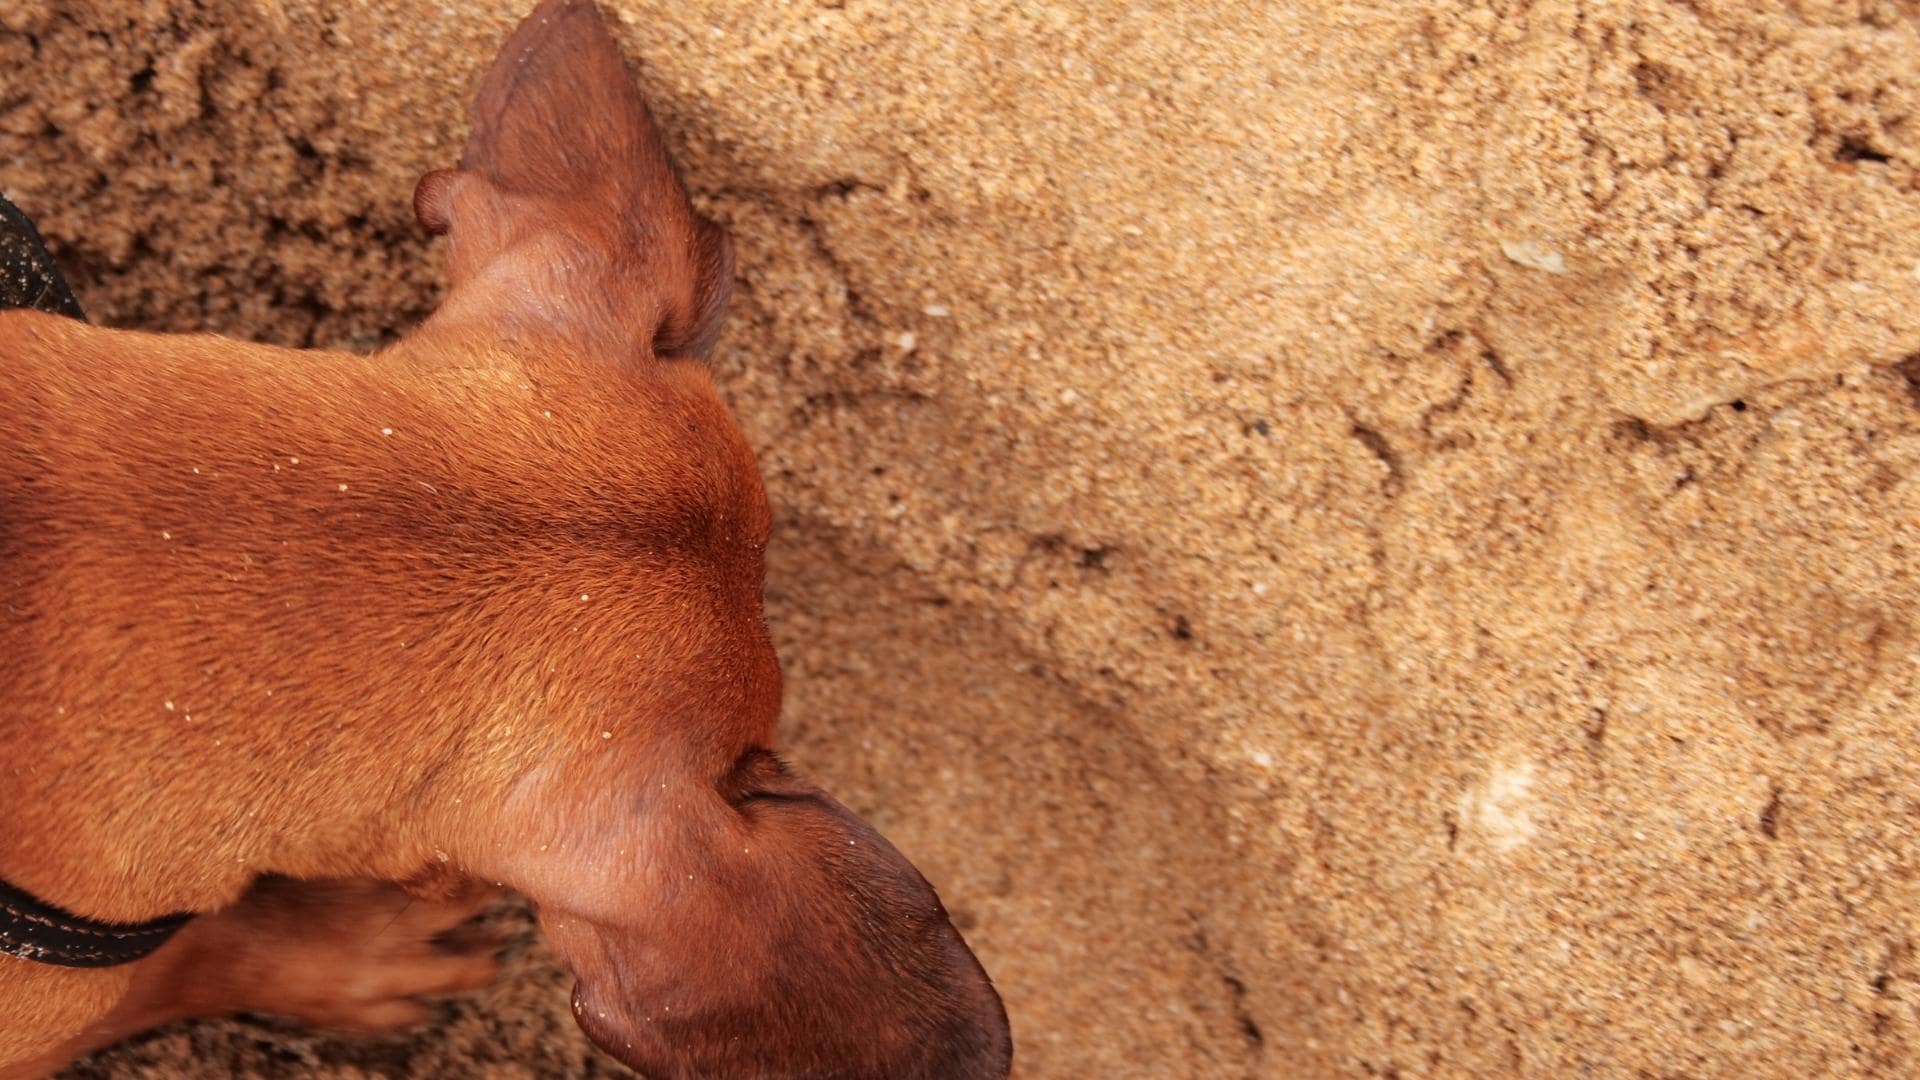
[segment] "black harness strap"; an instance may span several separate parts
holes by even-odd
[[[176,914],[136,924],[115,924],[81,917],[52,906],[7,883],[0,880],[0,953],[53,965],[84,968],[116,966],[140,960],[157,950],[191,919],[191,914]]]
[[[0,195],[0,308],[30,308],[84,320],[84,314],[30,219],[9,201]]]

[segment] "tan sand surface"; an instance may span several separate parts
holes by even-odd
[[[1024,1077],[1908,1077],[1920,1072],[1920,625],[1920,6],[1912,0],[1334,0],[1048,4],[613,0],[623,38],[701,205],[737,236],[740,288],[715,368],[761,457],[779,519],[769,604],[790,679],[788,731],[795,756],[893,837],[943,890],[1010,1002]],[[99,321],[335,347],[374,348],[433,308],[440,255],[409,219],[414,177],[457,156],[472,82],[523,5],[519,0],[0,0],[0,187],[36,218]],[[611,1072],[570,1029],[561,975],[535,950],[504,986],[413,1040],[345,1044],[243,1023],[169,1031],[74,1075],[517,1076]]]

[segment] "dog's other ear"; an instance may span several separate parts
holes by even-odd
[[[1011,1068],[1011,1039],[1003,1004],[931,887],[899,851],[844,806],[790,774],[772,755],[756,752],[743,759],[712,802],[676,799],[672,822],[652,825],[643,882],[622,909],[583,917],[566,912],[567,898],[540,903],[540,919],[550,945],[575,973],[574,1010],[579,1024],[597,1045],[644,1075],[735,1080],[773,1076],[805,1080],[1003,1080]]]
[[[473,110],[473,128],[459,168],[428,173],[415,188],[414,211],[427,230],[449,235],[450,294],[430,325],[476,327],[500,337],[545,339],[622,364],[657,358],[705,357],[718,336],[734,270],[731,242],[723,230],[696,215],[613,39],[592,0],[546,0],[518,26],[482,79]]]

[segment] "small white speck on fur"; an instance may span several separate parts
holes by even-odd
[[[394,429],[391,427],[384,427],[380,429],[381,436],[391,437],[394,433]]]
[[[175,711],[175,707],[174,702],[170,700],[163,701],[163,706],[165,710],[170,712]]]
[[[610,740],[612,737],[612,732],[609,730],[603,730],[601,734],[602,740]]]
[[[162,539],[170,541],[172,538],[172,534],[166,530],[162,530],[161,533]]]
[[[581,593],[579,598],[581,602],[585,602],[590,599],[589,594],[585,593]]]
[[[289,457],[289,463],[296,466],[300,464],[300,460],[297,456]]]
[[[343,482],[338,484],[338,490],[342,492],[349,490],[349,485]]]

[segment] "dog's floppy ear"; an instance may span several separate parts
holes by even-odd
[[[644,1075],[734,1080],[775,1076],[805,1080],[1003,1080],[1011,1068],[1011,1039],[1003,1004],[926,879],[878,833],[825,793],[795,778],[771,755],[753,751],[722,784],[718,798],[674,798],[671,819],[644,828],[648,843],[632,903],[587,917],[568,914],[566,897],[540,903],[540,919],[550,945],[575,973],[574,1012],[582,1028],[597,1045]]]
[[[415,188],[414,211],[426,229],[449,236],[450,295],[433,322],[477,326],[504,338],[543,338],[620,363],[706,355],[718,335],[732,280],[733,252],[726,232],[695,214],[613,39],[592,0],[545,0],[515,31],[482,79],[473,111],[473,129],[459,168],[428,173]]]

